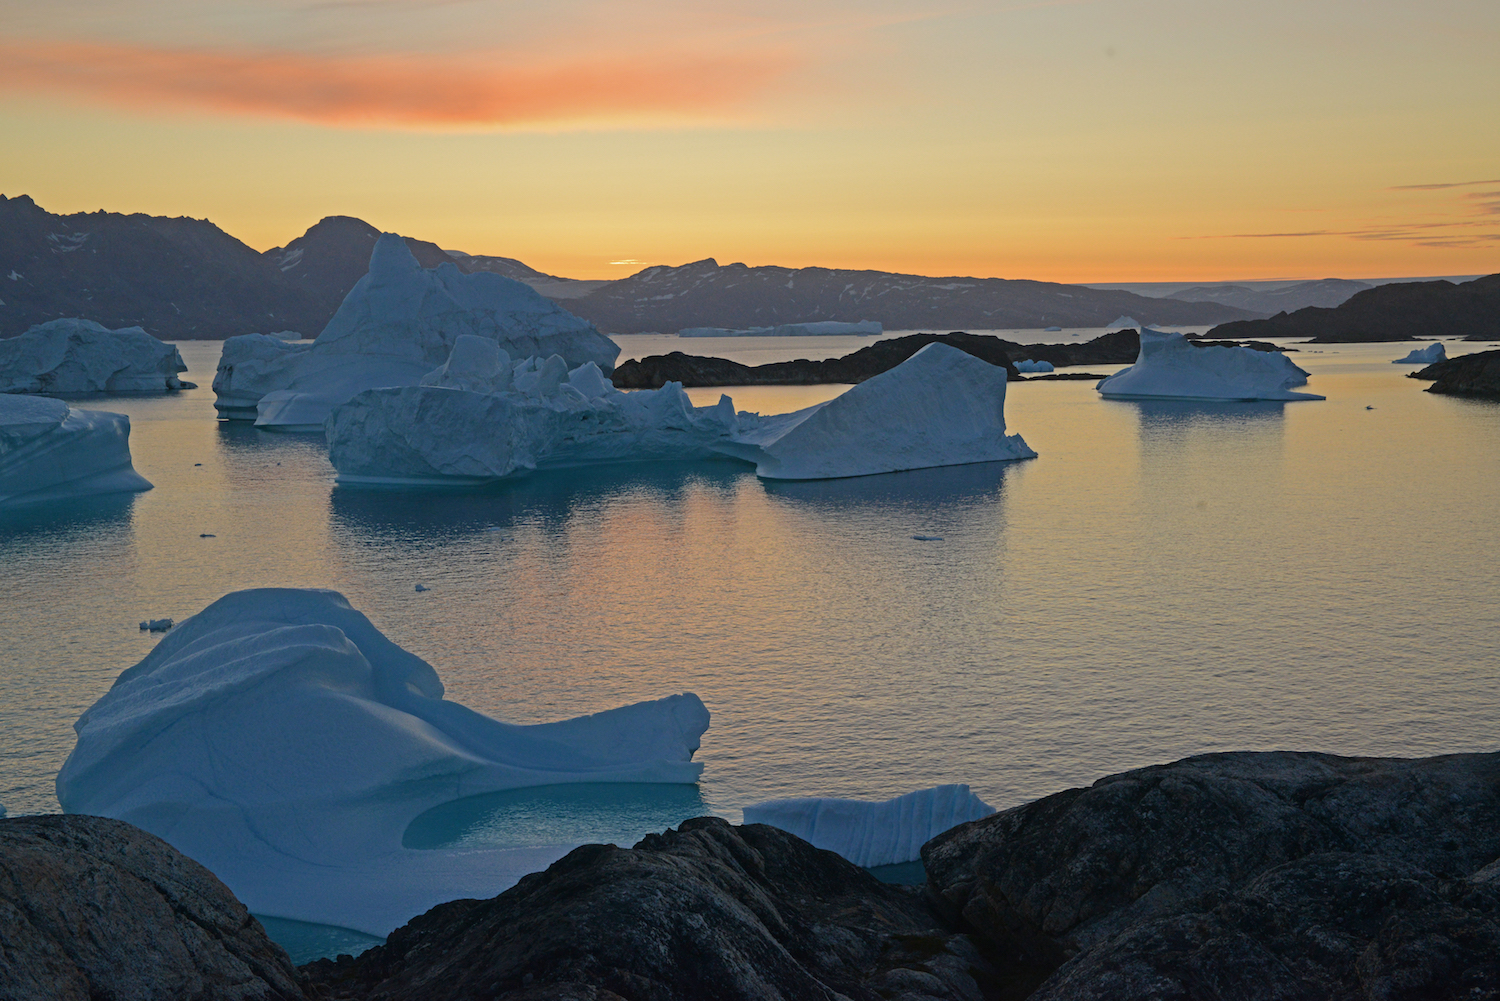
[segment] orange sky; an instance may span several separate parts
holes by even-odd
[[[106,209],[206,217],[258,249],[285,243],[325,214],[347,214],[455,249],[517,257],[542,270],[577,277],[621,277],[642,265],[701,259],[1095,282],[1490,273],[1500,268],[1500,3],[1464,2],[1120,2],[950,3],[898,0],[733,3],[455,0],[0,0],[0,193],[31,195],[52,212]]]

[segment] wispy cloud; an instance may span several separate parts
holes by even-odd
[[[764,90],[800,62],[794,51],[773,47],[711,56],[656,52],[646,56],[553,57],[550,61],[520,63],[502,54],[449,54],[321,55],[278,50],[167,48],[115,43],[52,42],[0,43],[0,90],[60,92],[133,109],[177,108],[298,120],[330,125],[446,129],[609,125],[733,119],[747,99]]]
[[[1405,185],[1394,186],[1387,189],[1392,191],[1409,190],[1435,190],[1496,184],[1500,184],[1500,179],[1460,182]]]

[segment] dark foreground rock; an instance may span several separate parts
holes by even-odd
[[[916,890],[880,884],[857,866],[763,824],[732,827],[719,818],[697,818],[666,834],[649,836],[631,850],[601,845],[584,846],[492,900],[455,901],[435,908],[393,933],[385,945],[337,963],[324,960],[303,967],[310,997],[423,1001],[554,998],[642,1001],[745,999],[975,999],[995,989],[990,970],[966,937],[944,929]]]
[[[1361,291],[1334,308],[1308,307],[1290,313],[1282,312],[1267,319],[1234,321],[1216,326],[1209,333],[1209,337],[1237,339],[1275,337],[1309,338],[1311,343],[1385,342],[1437,337],[1462,337],[1468,340],[1500,339],[1500,273],[1457,285],[1447,281],[1393,283]]]
[[[1489,397],[1500,397],[1500,350],[1492,350],[1460,356],[1435,363],[1409,375],[1410,378],[1435,381],[1427,391],[1442,394]]]
[[[1045,1001],[1161,999],[1500,999],[1500,784],[1500,754],[1448,756],[1417,760],[1343,758],[1320,754],[1244,753],[1208,755],[1116,775],[962,826],[929,842],[922,851],[934,900],[998,954],[1058,967],[1033,997]]]
[[[126,823],[102,818],[69,815],[0,819],[0,997],[7,1001],[71,999],[82,1001],[140,999],[290,999],[303,997],[287,954],[268,939],[260,925],[217,878],[161,840]]]

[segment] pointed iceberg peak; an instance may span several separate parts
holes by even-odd
[[[372,282],[381,283],[397,280],[421,270],[420,264],[407,246],[403,237],[393,233],[382,233],[375,244],[370,263],[369,275]]]

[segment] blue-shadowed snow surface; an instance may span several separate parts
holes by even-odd
[[[511,723],[551,722],[684,690],[698,693],[713,715],[700,749],[702,809],[736,819],[745,804],[808,795],[878,800],[945,783],[964,783],[998,809],[1123,769],[1209,750],[1287,748],[1401,756],[1494,749],[1500,706],[1493,637],[1500,633],[1500,542],[1491,525],[1500,488],[1500,404],[1433,395],[1391,362],[1391,345],[1302,345],[1295,355],[1325,404],[1104,401],[1089,382],[1014,383],[1006,396],[1006,420],[1041,459],[826,482],[768,483],[727,463],[541,475],[486,493],[371,494],[337,489],[321,440],[215,422],[210,381],[219,344],[180,344],[197,390],[159,397],[103,397],[86,405],[131,416],[134,465],[157,489],[93,503],[5,514],[0,522],[0,568],[7,583],[7,639],[0,653],[0,798],[12,815],[57,809],[52,780],[74,743],[73,721],[162,638],[137,629],[144,618],[185,619],[231,590],[260,586],[334,587],[391,639],[436,667],[452,700]],[[714,340],[712,353],[748,362],[849,353],[871,338]],[[726,387],[739,407],[773,414],[813,405],[841,387]],[[996,333],[1024,343],[1087,338],[1099,331]],[[651,337],[620,338],[623,359],[656,345]],[[698,406],[718,400],[716,388],[688,391]],[[453,836],[479,840],[486,823],[476,820]],[[1447,341],[1450,356],[1489,347]]]

